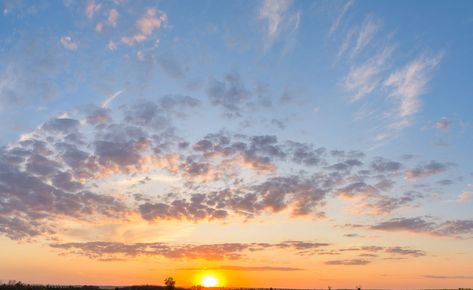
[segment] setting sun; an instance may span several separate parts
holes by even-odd
[[[201,278],[201,282],[202,286],[207,287],[216,287],[218,284],[218,280],[215,276],[211,275],[206,275]]]

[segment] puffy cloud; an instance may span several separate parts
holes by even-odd
[[[155,30],[160,28],[164,26],[167,22],[168,18],[166,13],[162,11],[158,10],[154,8],[148,8],[143,16],[139,19],[137,21],[135,25],[137,30],[137,33],[131,36],[126,36],[122,37],[121,41],[127,45],[131,46],[144,41],[150,36],[152,35]]]
[[[429,162],[421,165],[417,167],[406,171],[405,176],[408,179],[414,179],[436,175],[443,173],[448,170],[448,168],[452,165],[449,163],[443,163],[433,160]]]
[[[118,21],[119,15],[118,11],[115,9],[111,9],[110,11],[109,9],[107,20],[108,24],[114,27],[116,26]]]
[[[226,114],[229,116],[240,116],[244,105],[249,101],[251,96],[251,92],[246,88],[244,86],[238,74],[227,74],[223,81],[219,81],[215,80],[211,81],[207,89],[207,92],[210,102],[214,105],[223,107],[227,112]]]
[[[77,117],[85,121],[70,117],[52,118],[32,132],[14,143],[0,150],[0,232],[13,239],[27,239],[41,235],[50,236],[61,230],[57,222],[63,218],[84,221],[104,216],[108,218],[123,218],[131,209],[124,201],[114,196],[95,193],[95,182],[100,182],[100,178],[117,173],[131,174],[146,170],[145,165],[153,160],[152,155],[157,161],[159,155],[154,147],[160,146],[162,152],[166,141],[157,135],[149,136],[150,129],[122,123],[113,123],[110,113],[107,109],[90,106],[80,110]],[[198,105],[196,101],[187,97],[177,97],[173,100],[170,96],[159,99],[153,117],[160,114],[170,125],[169,114],[182,112],[184,107]],[[129,111],[125,108],[122,115],[122,119],[127,119]],[[159,128],[154,128],[153,132],[159,135]],[[133,116],[139,119],[139,111]]]
[[[93,18],[94,14],[100,10],[101,8],[101,4],[95,4],[97,3],[93,0],[88,0],[85,7],[85,13],[86,15],[89,19]]]
[[[381,158],[376,158],[371,164],[372,169],[380,173],[388,173],[397,172],[402,168],[402,164],[400,162],[388,160]]]
[[[168,95],[153,101],[144,100],[126,104],[112,110],[106,107],[87,106],[49,120],[16,142],[2,149],[0,156],[4,169],[0,192],[4,197],[0,209],[3,225],[1,232],[15,238],[43,234],[47,236],[62,229],[54,230],[54,225],[63,214],[69,219],[93,219],[103,215],[107,217],[120,217],[132,212],[151,222],[162,220],[189,220],[193,221],[220,220],[234,217],[251,218],[268,213],[286,212],[293,217],[308,216],[314,218],[325,217],[327,200],[334,195],[343,198],[362,215],[379,215],[414,206],[425,195],[421,193],[402,189],[405,193],[399,193],[395,180],[403,167],[401,163],[380,157],[370,160],[360,151],[331,150],[308,143],[281,141],[274,135],[249,135],[220,132],[209,134],[200,139],[188,140],[176,134],[175,119],[185,118],[190,110],[200,105],[200,101],[189,96]],[[124,195],[99,193],[103,186],[117,176],[131,179]],[[153,174],[165,174],[177,182],[154,193],[150,192],[148,184]],[[464,224],[443,225],[443,232],[459,232]],[[421,175],[435,167],[429,163],[416,172]],[[42,207],[34,207],[30,200],[41,200]],[[15,225],[25,233],[14,236]],[[74,208],[66,213],[61,211],[68,206]],[[13,181],[22,185],[15,187]],[[146,194],[139,191],[147,188]]]
[[[192,220],[211,219],[219,219],[224,218],[231,213],[238,215],[251,216],[258,215],[265,211],[276,212],[291,208],[293,215],[306,215],[311,213],[317,215],[323,215],[317,209],[324,204],[323,200],[326,193],[323,189],[319,189],[316,183],[308,179],[303,179],[297,176],[291,176],[287,177],[277,177],[271,178],[264,182],[256,185],[238,189],[235,191],[226,190],[207,193],[199,193],[193,194],[187,199],[175,199],[168,204],[160,203],[145,203],[140,206],[140,212],[143,218],[148,220],[163,219],[188,219]]]

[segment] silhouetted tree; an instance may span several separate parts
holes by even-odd
[[[164,280],[165,288],[167,290],[174,290],[175,288],[176,281],[171,277],[169,277]]]

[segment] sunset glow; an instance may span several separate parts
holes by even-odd
[[[218,286],[218,281],[216,277],[211,275],[207,275],[201,278],[201,282],[202,286],[207,287],[214,287]]]
[[[472,288],[473,280],[473,0],[390,1],[364,0],[176,0],[170,1],[148,0],[0,0],[0,283],[11,284],[7,290],[24,290],[21,283],[60,285],[98,285],[107,286],[154,285],[145,290],[199,290],[203,288],[342,289],[417,289]]]

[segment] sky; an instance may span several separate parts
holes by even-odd
[[[109,0],[19,1],[2,0],[0,8],[0,281],[16,280],[28,283],[113,285],[160,284],[170,275],[182,286],[198,285],[205,274],[215,276],[219,286],[240,287],[332,288],[455,288],[473,286],[473,82],[471,78],[473,42],[473,1],[295,1],[285,0],[243,1],[146,1]]]

